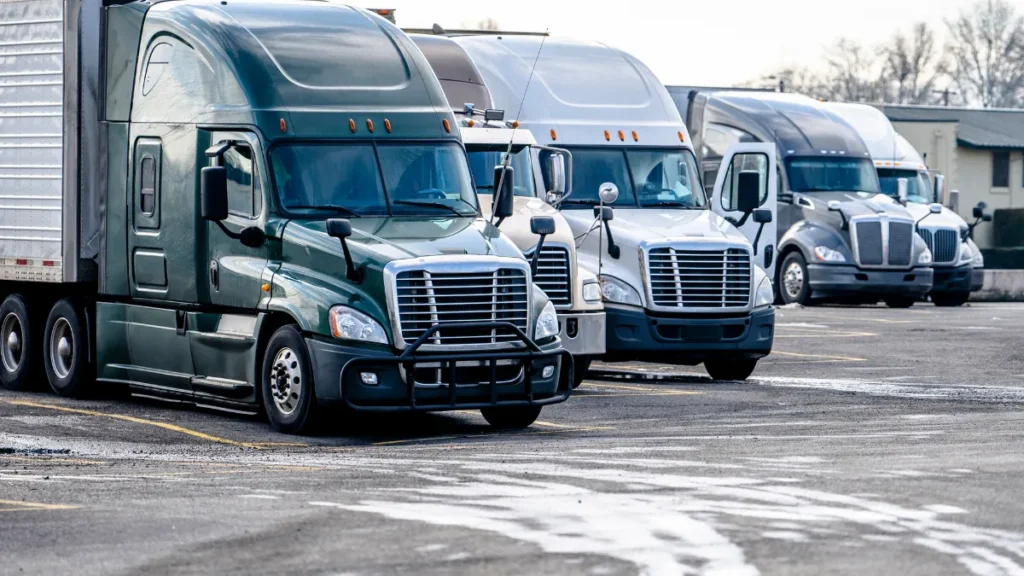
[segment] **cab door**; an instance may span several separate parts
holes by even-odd
[[[723,156],[721,166],[718,170],[711,199],[713,211],[734,223],[753,245],[756,241],[754,261],[763,268],[770,278],[774,279],[777,233],[777,194],[776,147],[774,143],[738,143],[729,147]],[[738,211],[738,201],[737,196],[739,172],[754,171],[760,175],[760,209],[770,210],[772,217],[769,223],[757,223],[752,215],[746,215]]]

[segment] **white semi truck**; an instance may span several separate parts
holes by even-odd
[[[765,269],[771,269],[774,241],[775,147],[770,144],[740,144],[729,150],[728,162],[737,168],[717,180],[714,195],[724,190],[736,199],[729,210],[716,215],[706,197],[686,128],[663,86],[644,65],[624,52],[599,44],[552,38],[543,35],[459,32],[449,34],[480,70],[495,107],[509,111],[545,145],[567,149],[571,154],[570,193],[551,199],[574,230],[581,266],[598,272],[607,320],[606,361],[652,361],[689,365],[703,364],[713,379],[743,380],[751,374],[758,360],[771,352],[775,319],[771,282]],[[541,166],[545,189],[557,178],[547,161],[553,152],[536,148],[534,166]]]
[[[980,250],[970,237],[970,227],[960,215],[945,206],[945,181],[943,175],[932,175],[916,149],[897,132],[883,112],[869,105],[850,103],[828,103],[827,106],[854,128],[867,146],[877,171],[882,193],[903,204],[917,221],[917,230],[932,252],[934,279],[930,297],[937,306],[960,306],[967,301],[972,291],[981,290],[983,278],[984,260]]]

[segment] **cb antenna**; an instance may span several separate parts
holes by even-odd
[[[549,30],[545,28],[545,33],[542,37],[530,74],[526,83],[519,107],[513,121],[513,130],[510,136],[509,142],[502,163],[502,170],[501,175],[495,189],[499,194],[502,190],[502,186],[506,171],[510,164],[510,158],[516,132],[519,124],[518,120],[525,102],[531,82],[536,70]],[[493,224],[494,211],[492,209],[492,222]]]

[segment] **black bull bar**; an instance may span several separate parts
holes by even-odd
[[[456,409],[474,409],[501,406],[540,406],[562,402],[569,398],[573,377],[572,354],[562,348],[544,351],[517,326],[509,322],[453,322],[433,325],[397,356],[363,356],[350,359],[343,367],[340,376],[343,400],[346,405],[359,411],[436,411]],[[405,367],[406,404],[369,405],[353,403],[348,387],[356,381],[349,377],[354,372],[366,371],[367,367],[379,367],[383,364],[393,364]],[[418,353],[418,349],[442,329],[463,329],[468,328],[501,330],[515,335],[526,348],[509,348],[476,352],[432,352]],[[473,389],[489,385],[489,401],[458,402],[458,362],[484,361],[490,365],[490,382],[479,382]],[[442,369],[448,371],[447,402],[418,402],[415,375],[416,363],[441,363]],[[532,361],[561,356],[557,387],[554,395],[539,399],[534,399]],[[522,360],[525,393],[514,399],[500,399],[496,364],[502,360]]]

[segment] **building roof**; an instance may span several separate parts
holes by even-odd
[[[930,106],[902,106],[883,105],[879,106],[890,120],[896,122],[953,122],[958,124],[957,134],[959,146],[983,149],[1024,149],[1024,110],[1003,109],[954,108]]]

